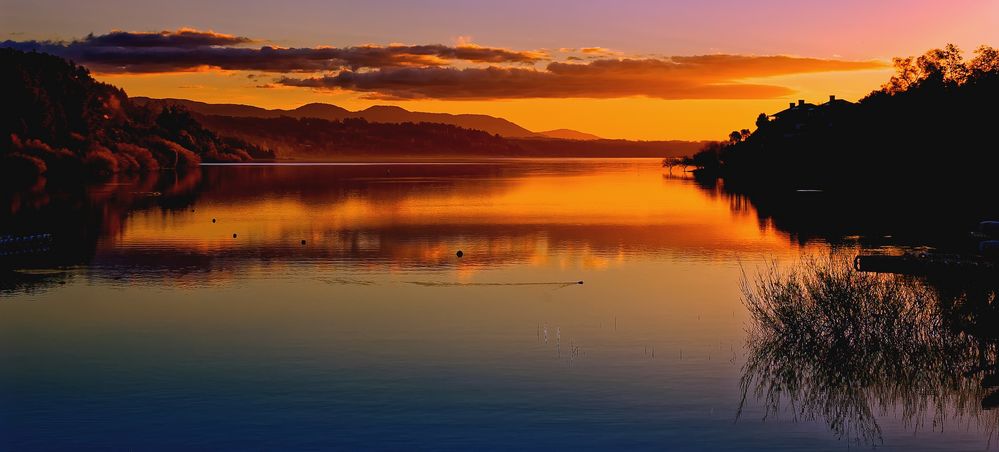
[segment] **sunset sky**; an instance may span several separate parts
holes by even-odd
[[[499,2],[442,1],[412,2],[390,1],[338,2],[173,1],[169,2],[0,0],[0,28],[4,45],[50,51],[90,67],[98,78],[125,88],[130,95],[185,98],[209,102],[242,103],[271,108],[293,108],[308,102],[325,102],[356,110],[380,103],[420,111],[488,114],[504,117],[532,130],[571,128],[611,138],[652,139],[717,139],[733,129],[751,127],[758,112],[773,113],[799,97],[818,103],[831,94],[855,101],[888,79],[891,57],[911,55],[952,42],[969,52],[981,44],[999,45],[999,2],[987,0],[919,1],[631,1],[509,1]]]

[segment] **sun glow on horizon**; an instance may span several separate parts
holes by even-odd
[[[433,100],[372,100],[348,91],[325,91],[288,87],[260,88],[261,83],[254,72],[232,71],[214,71],[155,74],[94,74],[98,79],[123,88],[129,95],[159,98],[180,98],[212,103],[246,104],[269,109],[293,109],[312,102],[333,104],[354,111],[362,110],[375,105],[396,105],[411,111],[458,114],[473,113],[501,117],[533,131],[572,129],[612,139],[653,140],[713,140],[723,138],[730,130],[751,127],[756,116],[761,112],[774,113],[799,98],[819,102],[834,94],[838,98],[855,101],[877,88],[890,76],[891,70],[887,68],[864,71],[820,73],[765,78],[766,82],[792,87],[794,94],[781,98],[732,100],[710,99],[664,100],[638,96],[612,99],[567,98],[563,99]]]

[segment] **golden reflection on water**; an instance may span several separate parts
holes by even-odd
[[[462,268],[513,262],[537,266],[605,268],[634,254],[667,253],[693,254],[708,259],[733,253],[786,253],[790,246],[786,235],[758,221],[752,208],[734,210],[725,199],[711,197],[688,181],[666,178],[656,163],[648,160],[625,163],[586,164],[584,168],[564,174],[531,171],[447,176],[432,178],[336,174],[328,168],[293,168],[299,177],[332,179],[301,191],[270,193],[257,190],[204,192],[191,210],[164,212],[151,209],[134,213],[105,247],[190,249],[199,252],[225,252],[229,250],[289,249],[301,256],[352,257],[360,264],[431,267],[456,263],[454,253],[460,248],[465,254]],[[226,178],[258,178],[252,182],[239,180],[235,184],[269,186],[270,179],[290,177],[248,168],[211,168]]]

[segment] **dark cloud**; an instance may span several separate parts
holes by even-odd
[[[773,56],[713,55],[618,59],[612,51],[598,47],[558,49],[563,53],[574,53],[561,62],[551,62],[541,70],[533,65],[550,58],[545,53],[464,44],[453,46],[436,44],[418,45],[288,48],[253,46],[250,38],[191,29],[171,31],[147,32],[115,31],[68,42],[6,40],[0,46],[44,52],[64,57],[102,73],[151,73],[193,71],[208,68],[286,74],[272,83],[262,83],[261,87],[286,86],[357,91],[370,98],[423,99],[576,98],[609,98],[639,96],[667,99],[732,99],[781,97],[792,93],[790,88],[746,80],[775,76],[817,72],[863,70],[882,67],[884,63]],[[254,81],[260,74],[246,76]],[[314,77],[302,74],[325,73]]]
[[[882,63],[771,56],[708,55],[654,59],[602,59],[583,64],[552,62],[543,70],[515,67],[467,68],[433,67],[386,68],[370,71],[344,71],[322,77],[279,79],[279,84],[320,89],[340,89],[367,93],[368,97],[391,99],[480,99],[519,98],[610,98],[640,96],[667,99],[739,99],[780,97],[792,93],[791,89],[780,86],[744,82],[744,79],[817,72],[861,70],[883,67]]]
[[[145,32],[133,32],[116,30],[103,35],[97,35],[91,34],[79,41],[82,45],[98,47],[159,47],[190,48],[212,46],[230,46],[255,42],[250,38],[218,33],[211,31],[201,31],[187,28],[183,28],[175,31]]]
[[[231,70],[248,70],[272,72],[310,72],[339,69],[344,66],[338,58],[336,49],[281,49],[270,47],[254,48],[214,47],[179,48],[167,47],[107,47],[93,46],[78,42],[67,44],[34,41],[18,42],[6,41],[1,46],[27,51],[45,52],[72,60],[96,72],[107,73],[147,73],[192,71],[210,67]]]
[[[451,46],[439,45],[412,45],[294,48],[282,48],[267,46],[256,48],[236,46],[253,42],[250,38],[189,29],[175,31],[151,32],[132,32],[116,31],[102,35],[90,35],[80,40],[69,42],[35,41],[5,41],[0,45],[26,51],[40,51],[70,59],[97,72],[110,73],[143,73],[188,71],[210,68],[272,72],[312,72],[337,70],[341,68],[353,69],[417,66],[444,66],[456,61],[480,63],[533,63],[547,58],[543,53],[468,45]]]

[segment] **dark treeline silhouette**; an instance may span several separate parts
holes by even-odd
[[[734,131],[726,142],[713,143],[685,161],[704,176],[723,178],[730,189],[752,191],[763,187],[836,190],[842,192],[899,191],[931,193],[992,188],[996,159],[993,109],[999,99],[999,50],[984,46],[978,49],[972,59],[966,60],[957,46],[949,45],[942,49],[934,49],[917,58],[896,58],[894,62],[897,72],[886,84],[857,103],[830,98],[828,102],[816,105],[801,101],[774,115],[761,114],[756,121],[757,130]]]
[[[377,123],[358,118],[348,118],[341,120],[329,120],[313,118],[294,118],[290,117],[266,118],[219,116],[200,116],[206,126],[222,134],[237,137],[273,149],[281,157],[346,157],[400,155],[428,157],[447,154],[502,155],[516,154],[518,148],[503,138],[486,132],[437,123]]]
[[[687,155],[706,144],[702,142],[673,140],[661,141],[639,141],[615,139],[592,139],[586,140],[525,138],[527,139],[507,139],[519,147],[523,156],[541,157],[676,157]]]
[[[475,157],[655,157],[664,155],[681,156],[699,147],[704,143],[680,141],[638,141],[605,139],[585,140],[535,138],[512,138],[448,124],[424,122],[376,122],[358,118],[327,119],[287,116],[267,117],[194,114],[196,118],[207,127],[223,135],[237,137],[275,151],[281,159],[346,160],[390,158],[428,158],[448,156]],[[152,108],[164,108],[164,103],[148,102]]]
[[[195,165],[202,161],[242,161],[254,158],[273,158],[273,153],[237,139],[222,137],[202,126],[186,110],[175,108],[155,110],[133,104],[123,90],[93,79],[87,69],[60,58],[45,54],[0,48],[0,83],[6,94],[0,112],[0,168],[6,181],[30,181],[43,174],[60,177],[123,172],[139,172]]]

